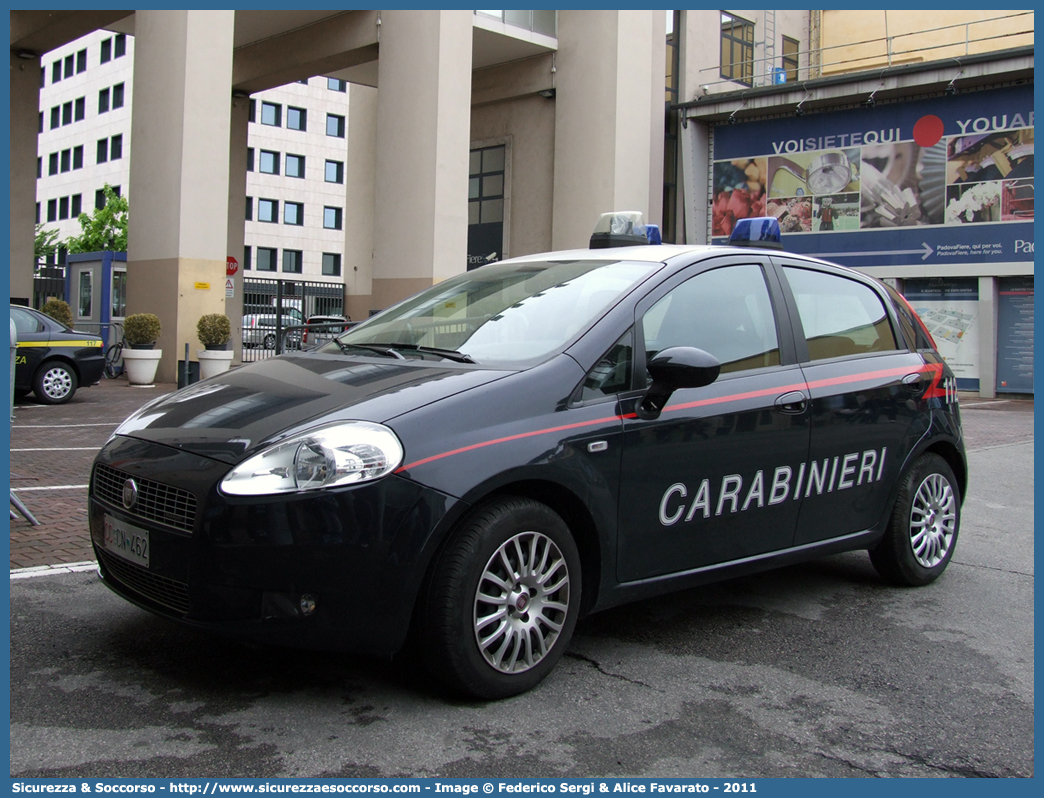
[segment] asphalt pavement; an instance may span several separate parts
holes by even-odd
[[[108,593],[91,570],[86,531],[85,486],[92,453],[131,409],[173,386],[133,390],[118,381],[82,391],[64,408],[17,406],[12,436],[13,485],[50,489],[18,493],[44,523],[12,522],[11,637],[11,773],[19,777],[279,777],[332,776],[551,777],[624,776],[765,778],[774,776],[1031,777],[1034,773],[1033,612],[1033,402],[962,398],[971,482],[955,557],[944,576],[926,588],[900,589],[884,586],[860,551],[612,609],[581,621],[565,659],[542,685],[524,696],[489,704],[448,700],[410,663],[243,645],[156,619]]]

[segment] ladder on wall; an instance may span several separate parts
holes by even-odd
[[[763,67],[760,85],[771,85],[773,81],[773,69],[775,61],[776,19],[774,10],[764,10],[762,27],[763,39],[761,43],[763,52]]]

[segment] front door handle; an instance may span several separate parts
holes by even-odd
[[[797,415],[805,412],[808,406],[808,398],[802,391],[791,391],[780,396],[775,400],[774,405],[777,410],[783,413]]]

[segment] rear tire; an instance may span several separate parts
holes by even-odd
[[[41,365],[34,376],[33,391],[38,400],[46,404],[60,404],[68,402],[74,394],[78,386],[78,382],[76,374],[72,367],[62,361],[50,360]]]
[[[434,562],[421,597],[418,615],[419,652],[431,673],[451,690],[484,700],[505,698],[530,690],[548,675],[567,648],[577,620],[581,593],[581,569],[576,545],[565,523],[552,509],[534,500],[514,497],[500,499],[478,510],[462,524]]]
[[[903,475],[899,492],[885,536],[877,546],[869,552],[872,564],[881,576],[892,583],[907,586],[927,585],[942,574],[952,557],[959,533],[961,504],[960,490],[952,469],[942,457],[932,453],[925,453]]]

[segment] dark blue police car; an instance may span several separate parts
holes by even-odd
[[[599,248],[530,256],[488,265],[439,283],[315,349],[249,365],[151,402],[124,423],[95,459],[90,488],[90,527],[102,577],[111,589],[142,608],[191,625],[277,643],[393,654],[413,639],[436,676],[455,691],[489,699],[520,693],[540,682],[564,653],[578,617],[635,599],[847,550],[864,549],[887,582],[922,586],[941,575],[955,550],[967,473],[954,378],[916,314],[895,290],[858,272],[782,251],[768,222],[754,224],[756,247],[617,246],[612,235],[593,241]]]

